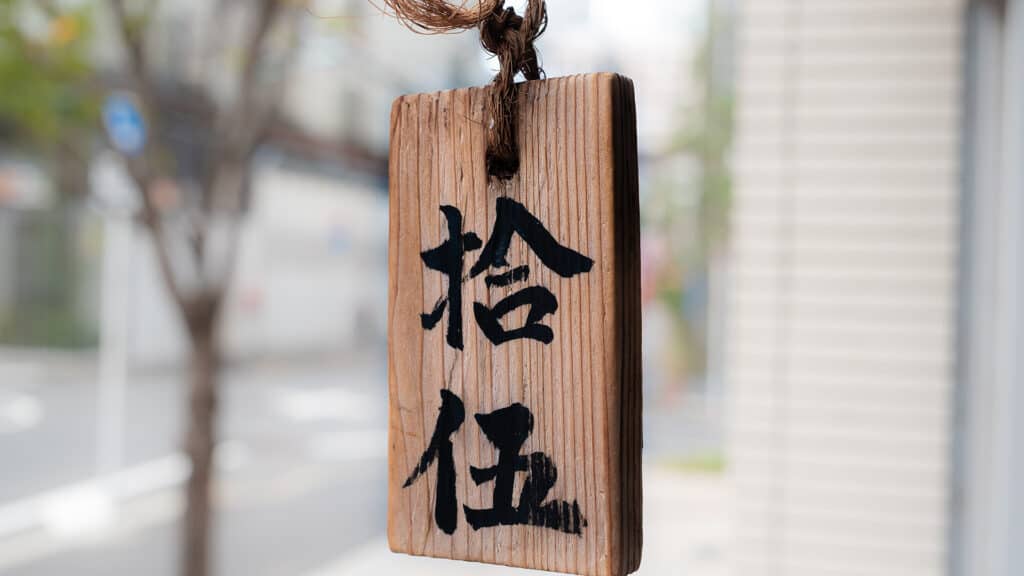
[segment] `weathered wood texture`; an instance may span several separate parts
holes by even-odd
[[[390,389],[388,534],[391,548],[396,552],[591,575],[621,576],[638,569],[641,549],[641,465],[640,266],[635,111],[632,82],[614,74],[591,74],[522,84],[518,128],[522,162],[519,174],[507,183],[489,183],[485,170],[484,90],[477,88],[400,97],[392,109],[390,175],[389,385]],[[525,206],[561,244],[594,260],[591,271],[565,279],[547,268],[521,238],[514,236],[508,256],[510,267],[529,265],[529,279],[506,287],[486,286],[484,277],[467,274],[478,253],[467,252],[462,290],[463,350],[447,344],[444,321],[427,331],[419,315],[430,312],[447,293],[447,276],[425,266],[420,253],[441,245],[449,236],[440,205],[454,206],[465,216],[464,231],[476,233],[485,244],[494,228],[496,200],[503,195]],[[472,529],[461,508],[491,508],[495,482],[474,483],[468,470],[495,466],[498,453],[472,417],[510,406],[519,402],[533,413],[535,425],[520,454],[546,453],[557,467],[557,479],[546,501],[577,501],[586,523],[578,536],[543,527],[517,525]],[[439,412],[442,388],[456,394],[465,403],[465,423],[452,437],[459,514],[457,528],[451,536],[437,527],[434,516],[437,463],[408,487],[403,486],[429,444]],[[494,346],[474,320],[473,302],[492,306],[522,287],[544,285],[557,297],[558,310],[541,321],[555,333],[551,344],[522,338]],[[512,311],[501,323],[509,330],[526,324],[528,305]],[[527,472],[516,473],[513,504],[517,503]]]

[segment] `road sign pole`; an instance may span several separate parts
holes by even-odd
[[[118,470],[123,463],[125,393],[128,364],[127,334],[130,315],[129,281],[133,276],[132,270],[133,266],[132,222],[129,216],[121,214],[108,214],[105,218],[105,233],[101,287],[101,310],[99,383],[97,399],[97,425],[96,458],[97,474]]]

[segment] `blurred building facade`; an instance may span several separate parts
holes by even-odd
[[[735,498],[735,573],[747,575],[1008,575],[1021,573],[1022,437],[1018,416],[1023,408],[1021,359],[1021,153],[1024,63],[1024,3],[953,0],[748,0],[739,3],[736,180],[726,366],[731,399],[729,452]]]
[[[299,23],[299,35],[288,62],[271,64],[285,66],[281,113],[255,163],[251,200],[245,220],[239,261],[226,310],[226,346],[232,356],[281,355],[329,351],[352,346],[358,338],[384,338],[368,328],[383,326],[385,303],[377,287],[386,283],[386,163],[390,102],[397,94],[486,82],[487,75],[477,56],[477,41],[469,35],[432,37],[414,34],[364,0],[327,0],[312,3]],[[45,165],[4,152],[0,159],[0,237],[7,239],[0,248],[0,342],[22,346],[92,347],[102,342],[111,322],[126,324],[128,362],[134,365],[168,365],[181,360],[186,342],[178,314],[167,297],[146,231],[138,223],[122,228],[138,205],[135,188],[113,154],[100,154],[90,161],[89,185],[94,200],[61,205],[65,193]],[[238,62],[210,59],[216,51],[200,42],[209,26],[223,27],[222,35],[239,34],[251,13],[245,5],[189,0],[158,5],[147,36],[152,76],[176,128],[171,140],[178,161],[201,165],[208,134],[203,118],[203,86],[214,100],[229,97],[232,87],[219,80],[224,70]],[[98,72],[117,86],[123,65],[120,39],[104,3],[96,3],[94,39],[90,57]],[[106,306],[117,308],[116,319],[102,313],[100,293],[118,293]],[[103,277],[117,284],[130,277],[128,287],[102,285]],[[188,182],[179,182],[175,194],[188,194]],[[114,246],[119,237],[128,246]]]

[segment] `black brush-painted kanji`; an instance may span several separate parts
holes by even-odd
[[[544,501],[558,479],[557,468],[551,458],[539,451],[525,456],[519,453],[533,430],[534,418],[529,409],[517,402],[507,407],[485,414],[476,414],[475,419],[488,440],[499,451],[496,465],[486,468],[470,467],[470,475],[477,485],[494,482],[491,507],[486,509],[474,509],[464,505],[463,509],[468,523],[475,530],[504,525],[521,525],[541,527],[579,536],[587,524],[577,501]],[[463,402],[449,390],[441,390],[442,404],[430,443],[404,485],[408,489],[437,460],[438,466],[435,500],[435,523],[447,534],[453,534],[457,527],[456,479],[451,437],[460,429],[465,417]],[[516,473],[527,473],[516,505],[513,500]]]
[[[511,268],[507,258],[513,237],[519,236],[546,267],[565,279],[592,270],[593,260],[578,252],[560,244],[523,205],[507,197],[496,199],[496,217],[492,232],[485,246],[475,233],[463,233],[463,214],[453,206],[445,205],[439,207],[447,222],[448,238],[439,246],[423,252],[421,257],[427,267],[440,272],[448,277],[447,295],[439,300],[432,312],[420,315],[424,329],[431,330],[439,323],[447,308],[448,318],[446,338],[449,345],[457,349],[463,349],[461,292],[464,281],[493,269],[498,271],[485,275],[485,284],[490,289],[507,287],[530,279],[530,266],[522,265]],[[495,345],[518,339],[530,339],[549,344],[555,338],[552,329],[541,321],[558,309],[557,297],[546,287],[535,285],[514,292],[490,307],[480,302],[473,302],[474,318],[486,337]],[[524,306],[529,306],[525,325],[507,330],[501,322],[507,315]],[[463,277],[466,253],[477,250],[482,249],[467,277]]]

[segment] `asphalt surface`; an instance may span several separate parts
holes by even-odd
[[[179,451],[186,402],[182,370],[132,371],[124,396],[117,462],[98,457],[99,398],[95,357],[52,358],[0,351],[0,514],[0,576],[172,576],[177,575],[182,489],[188,465]],[[232,367],[225,374],[219,424],[218,475],[215,490],[215,574],[227,576],[295,576],[342,573],[370,547],[382,548],[386,517],[386,358],[382,348],[356,353]],[[652,463],[716,453],[722,448],[718,414],[698,398],[659,395],[648,390],[645,412],[645,460]]]
[[[86,358],[55,367],[30,361],[7,362],[0,375],[0,455],[5,463],[0,481],[0,573],[21,576],[67,575],[174,575],[177,568],[183,461],[178,451],[185,403],[182,375],[176,371],[133,373],[124,399],[123,456],[115,474],[99,473],[110,482],[89,482],[97,476],[97,397],[95,364]],[[333,362],[309,361],[228,370],[224,387],[216,493],[216,574],[270,576],[305,574],[337,560],[384,531],[386,496],[386,365],[382,354],[368,353]]]

